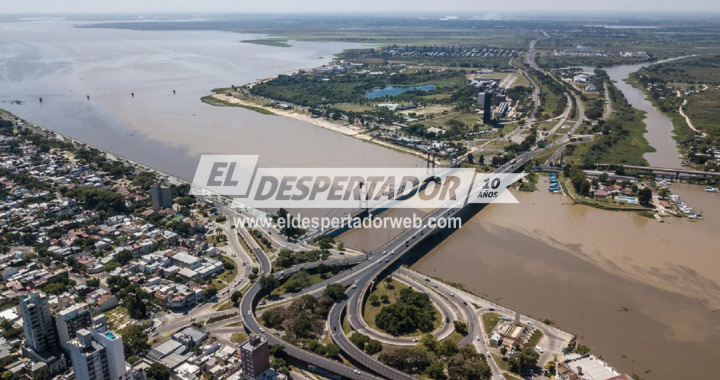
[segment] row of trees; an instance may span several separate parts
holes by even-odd
[[[429,334],[425,334],[416,347],[406,348],[401,348],[397,350],[383,352],[378,359],[385,364],[410,374],[418,374],[422,373],[434,380],[443,380],[447,379],[458,380],[475,380],[490,379],[491,371],[485,357],[477,352],[476,348],[472,345],[458,347],[456,343],[448,339],[438,342],[436,338]]]

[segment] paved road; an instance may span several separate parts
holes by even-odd
[[[611,104],[608,88],[607,82],[604,82],[605,96],[605,104],[606,106],[604,114],[602,118],[603,120],[607,120],[607,119],[613,111],[612,108],[612,102]]]

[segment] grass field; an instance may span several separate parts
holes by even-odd
[[[488,312],[490,313],[484,313],[482,316],[483,325],[485,330],[486,334],[490,334],[490,333],[495,325],[500,321],[501,317],[501,315],[496,313]]]
[[[307,286],[311,286],[321,282],[324,280],[319,273],[314,273],[316,274],[310,274],[308,275],[309,281],[309,285]],[[283,285],[275,289],[271,292],[271,295],[276,296],[280,296],[286,293],[286,290],[283,283]],[[338,274],[342,273],[342,271],[341,270]]]
[[[533,347],[537,346],[539,341],[542,339],[543,335],[542,331],[538,330],[535,330],[535,331],[531,337],[526,345],[528,347]]]
[[[688,97],[688,102],[684,110],[685,114],[690,118],[695,127],[714,136],[720,136],[720,123],[717,122],[720,120],[720,90],[711,86],[705,91],[699,94]],[[685,119],[678,115],[682,120],[685,125]],[[691,131],[687,126],[686,131]]]
[[[242,343],[248,340],[248,335],[245,333],[233,333],[231,336],[231,342],[236,343]]]
[[[214,285],[218,290],[224,289],[227,285],[233,281],[237,275],[238,271],[237,264],[233,260],[226,256],[222,256],[223,259],[234,264],[236,266],[231,270],[227,270],[227,269],[215,278],[211,280],[210,285]]]
[[[334,104],[333,103],[332,108],[336,108],[344,111],[351,112],[359,112],[371,110],[374,108],[372,107],[371,107],[363,105],[348,103],[337,103],[339,104]]]

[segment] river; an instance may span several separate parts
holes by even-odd
[[[349,137],[296,120],[261,114],[241,108],[213,107],[199,101],[214,88],[243,84],[293,70],[316,67],[329,62],[334,54],[354,45],[338,43],[293,42],[293,47],[281,48],[240,42],[257,36],[217,31],[148,31],[78,28],[66,21],[0,22],[0,103],[0,107],[37,124],[185,179],[192,179],[200,154],[260,154],[259,164],[268,167],[361,167],[416,166],[418,158]],[[23,102],[19,105],[8,103],[15,100]]]
[[[664,223],[630,213],[604,211],[570,203],[567,198],[549,193],[547,179],[542,178],[539,192],[515,194],[520,204],[493,204],[480,211],[461,228],[432,248],[419,259],[411,258],[407,263],[423,273],[466,285],[472,291],[493,301],[539,319],[552,319],[562,329],[578,335],[580,341],[621,371],[638,375],[645,380],[696,379],[716,379],[720,369],[715,347],[720,338],[720,256],[715,254],[720,239],[717,234],[720,223],[720,194],[706,193],[702,185],[672,184],[671,190],[705,215],[705,220],[698,222],[682,218],[670,218]],[[647,102],[643,93],[624,82],[629,73],[639,70],[642,64],[606,69],[608,73],[633,106],[646,112],[647,139],[658,151],[644,155],[651,166],[681,168],[670,120]],[[358,229],[342,236],[346,246],[367,249],[378,247],[401,231],[390,231],[380,234]],[[390,213],[409,213],[405,210]]]
[[[720,341],[720,259],[717,255],[720,195],[705,193],[700,186],[672,185],[690,205],[702,208],[707,220],[700,222],[677,219],[663,223],[626,213],[615,213],[567,204],[566,198],[548,193],[543,179],[540,192],[516,194],[520,204],[489,205],[413,265],[422,272],[465,284],[473,291],[530,316],[555,320],[559,327],[571,332],[622,371],[639,374],[643,379],[716,379],[720,364],[716,359],[716,342]],[[4,108],[41,125],[181,177],[191,178],[199,154],[260,154],[263,166],[414,166],[418,159],[294,120],[262,115],[245,109],[211,107],[198,100],[212,88],[244,83],[295,69],[320,66],[349,44],[294,43],[292,49],[238,43],[250,37],[227,32],[178,32],[72,28],[72,24],[60,21],[44,22],[0,23],[0,100],[21,100],[24,105],[1,104]],[[668,143],[672,128],[669,124],[649,122],[648,140],[665,157],[646,155],[652,166],[674,166],[675,145],[666,148],[653,139],[663,137]],[[392,237],[395,231],[373,235],[357,230],[343,237],[351,247],[371,248]],[[634,106],[652,113],[642,93],[622,83],[626,73],[608,70]]]
[[[645,112],[645,117],[644,121],[647,128],[647,132],[644,136],[656,151],[645,153],[643,156],[648,162],[650,166],[670,168],[681,168],[677,143],[673,138],[674,134],[672,120],[655,107],[646,99],[646,95],[643,91],[632,86],[625,81],[631,73],[639,71],[643,67],[649,64],[639,64],[637,65],[626,65],[613,67],[604,69],[615,84],[624,94],[630,104],[635,108]]]

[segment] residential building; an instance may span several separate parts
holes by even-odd
[[[243,380],[254,380],[259,378],[266,371],[270,368],[269,352],[269,348],[267,340],[256,334],[252,334],[247,341],[240,347],[241,348]]]
[[[68,308],[61,310],[56,317],[56,323],[60,344],[63,350],[69,351],[70,347],[70,340],[76,336],[76,332],[82,329],[86,329],[92,327],[92,320],[91,311],[87,304],[83,303],[79,303]]]
[[[172,199],[172,193],[170,188],[163,186],[159,183],[154,183],[150,188],[152,204],[153,209],[157,211],[158,210],[172,207],[173,200]]]
[[[66,365],[64,358],[60,355],[60,348],[57,335],[49,307],[48,298],[44,293],[36,292],[32,292],[20,297],[20,305],[22,314],[25,339],[25,344],[22,349],[23,355],[36,363],[41,362],[48,366],[53,375],[65,369]]]
[[[118,380],[130,380],[131,376],[126,369],[122,340],[121,336],[113,332],[93,329],[82,329],[76,332],[76,338],[69,342],[71,359],[75,374],[76,380],[103,380],[107,379]]]

